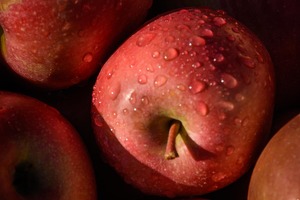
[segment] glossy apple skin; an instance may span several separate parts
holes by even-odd
[[[116,0],[85,0],[61,1],[51,0],[47,1],[33,0],[27,0],[19,1],[9,0],[0,3],[0,23],[4,30],[4,35],[2,38],[2,51],[6,61],[13,71],[22,77],[36,85],[52,89],[59,89],[68,87],[87,79],[99,69],[101,64],[114,49],[119,42],[130,33],[143,21],[153,0],[142,0],[137,2],[133,0],[118,1]]]
[[[89,156],[77,132],[65,118],[55,109],[33,98],[15,93],[0,91],[0,149],[1,153],[0,158],[0,193],[1,199],[6,200],[34,199],[61,200],[77,199],[96,200],[97,196],[95,179],[93,170]],[[28,173],[17,175],[17,169],[25,165],[31,166]],[[30,178],[24,178],[23,183],[17,183],[16,179],[20,180],[27,175]],[[26,187],[30,189],[23,189]]]
[[[103,67],[94,86],[92,111],[93,115],[94,131],[104,156],[108,161],[124,178],[128,182],[146,193],[170,197],[179,196],[204,194],[221,188],[231,183],[247,171],[255,158],[260,145],[269,132],[273,109],[274,89],[273,68],[267,51],[258,39],[245,27],[222,12],[207,9],[197,10],[192,9],[176,11],[162,16],[151,22],[129,38],[108,60]],[[182,123],[181,133],[176,137],[176,147],[179,157],[168,161],[164,157],[168,134],[169,124],[173,119],[178,120]]]
[[[248,26],[262,40],[269,52],[275,68],[276,88],[276,110],[283,110],[300,107],[300,93],[294,91],[299,91],[300,79],[300,64],[299,60],[300,44],[300,22],[299,1],[295,0],[284,0],[286,1],[276,0],[271,1],[265,0],[247,0],[243,1],[235,0],[226,0],[222,2],[222,7],[227,10],[227,12]]]
[[[288,122],[273,136],[264,149],[257,162],[253,171],[250,182],[248,194],[248,200],[260,200],[262,199],[267,200],[276,199],[280,200],[291,199],[299,199],[300,195],[300,185],[299,181],[300,177],[300,159],[299,161],[300,148],[299,144],[300,140],[300,114],[298,114]]]

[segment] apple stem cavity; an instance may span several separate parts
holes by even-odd
[[[165,154],[164,156],[166,160],[171,160],[176,158],[177,156],[178,158],[178,154],[176,150],[176,137],[178,134],[181,127],[181,122],[177,120],[172,120],[171,123],[169,130],[168,138],[166,147]]]

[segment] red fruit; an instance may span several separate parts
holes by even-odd
[[[114,0],[75,0],[69,1],[63,0],[59,1],[53,0],[44,1],[36,0],[24,0],[20,1],[12,0],[7,0],[0,3],[0,23],[3,28],[4,32],[2,39],[2,51],[6,60],[9,65],[18,75],[35,84],[44,87],[56,89],[68,87],[87,79],[100,68],[100,63],[104,61],[120,40],[129,33],[141,23],[151,5],[152,0],[126,0],[122,1]]]
[[[299,199],[300,195],[300,170],[299,172],[300,162],[299,158],[300,154],[300,148],[299,144],[300,140],[300,113],[283,126],[271,139],[264,149],[257,162],[253,171],[249,187],[248,198],[250,200],[258,200],[262,199],[269,200],[274,200]]]
[[[110,57],[101,70],[93,90],[93,114],[95,135],[106,159],[127,181],[146,193],[171,197],[178,196],[204,194],[221,188],[233,182],[248,170],[269,131],[273,108],[274,88],[273,70],[269,54],[259,40],[244,26],[223,12],[206,9],[190,9],[171,12],[155,19],[132,36]]]
[[[72,199],[89,200],[97,200],[95,179],[91,162],[84,146],[76,131],[57,110],[33,98],[14,93],[4,92],[0,92],[0,186],[0,196],[2,200],[36,199],[57,200],[68,200]]]
[[[300,94],[299,90],[300,80],[300,64],[299,60],[300,44],[300,23],[299,0],[271,0],[273,1],[265,0],[246,0],[242,1],[238,0],[226,0],[221,2],[231,15],[234,16],[253,30],[265,45],[269,52],[274,65],[276,81],[276,108],[282,110],[300,107]]]

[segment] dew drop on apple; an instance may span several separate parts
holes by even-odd
[[[204,37],[213,37],[214,35],[213,31],[210,29],[206,28],[200,31],[200,35]]]
[[[148,66],[147,64],[146,71],[149,72],[154,72],[154,69],[152,65],[150,63]]]
[[[181,91],[185,91],[186,89],[186,87],[182,84],[180,84],[176,86],[177,89]]]
[[[102,118],[98,115],[96,117],[95,116],[93,120],[95,125],[99,127],[102,127],[103,126],[103,122]]]
[[[212,175],[212,179],[214,182],[218,182],[224,180],[222,179],[226,178],[226,174],[221,172],[217,172],[219,173],[216,173]]]
[[[192,46],[204,46],[206,43],[205,39],[199,36],[195,36],[197,35],[193,36],[190,38],[190,42],[189,45]]]
[[[147,96],[143,96],[141,99],[142,104],[147,105],[149,104],[149,98]]]
[[[196,94],[201,92],[205,90],[206,86],[205,82],[198,80],[194,80],[189,87],[190,90],[192,94]]]
[[[124,115],[127,115],[129,112],[127,108],[124,108],[122,112]]]
[[[87,63],[88,63],[92,62],[93,58],[93,55],[90,53],[86,53],[83,57],[83,61]]]
[[[146,84],[148,79],[147,75],[143,74],[141,75],[139,75],[138,79],[138,83],[142,84]]]
[[[118,82],[114,84],[109,88],[108,95],[109,96],[111,100],[115,100],[118,96],[120,92],[121,86],[122,85]]]
[[[235,107],[233,103],[228,101],[220,101],[218,104],[218,105],[227,111],[232,111]]]
[[[227,146],[226,155],[228,156],[233,154],[235,150],[235,147],[231,146],[229,146],[228,148]]]
[[[189,26],[184,24],[179,24],[181,25],[177,25],[176,28],[177,30],[182,31],[189,31],[187,32],[191,31],[190,27]]]
[[[223,73],[222,75],[221,73],[221,83],[228,88],[236,88],[238,84],[238,82],[235,77],[234,77],[231,75],[227,73]]]
[[[235,95],[235,98],[237,102],[241,102],[245,100],[245,96],[239,93]]]
[[[204,116],[208,115],[209,111],[208,107],[206,103],[202,101],[198,102],[196,109],[202,116]]]
[[[166,37],[165,40],[166,43],[171,43],[175,41],[175,37],[171,35],[170,35]]]
[[[177,49],[173,48],[168,48],[164,53],[163,58],[167,61],[168,61],[172,60],[178,57],[179,55],[179,53]]]
[[[255,68],[256,66],[255,62],[254,61],[251,57],[242,55],[240,53],[239,58],[240,62],[244,65],[249,68]]]
[[[136,102],[136,98],[137,100],[136,93],[134,92],[132,92],[129,98],[129,101],[133,106]]]
[[[222,26],[226,24],[227,23],[225,19],[222,17],[215,17],[213,20],[214,24],[217,26]]]
[[[197,69],[202,66],[201,62],[195,62],[197,63],[193,63],[192,66],[193,68]]]
[[[155,88],[156,87],[160,87],[166,84],[167,80],[168,80],[166,76],[162,75],[159,75],[155,78],[154,83]]]
[[[240,126],[242,123],[242,119],[237,117],[237,118],[234,119],[235,124],[238,126]]]
[[[155,58],[159,58],[160,54],[160,52],[159,51],[155,51],[152,53],[152,57]]]
[[[136,44],[137,46],[142,47],[147,45],[151,43],[151,42],[155,37],[156,35],[153,33],[148,33],[146,34],[141,36],[137,39]]]
[[[107,74],[106,78],[109,79],[112,77],[113,73],[113,71],[109,71]]]
[[[224,58],[223,54],[219,53],[220,54],[216,54],[215,59],[214,57],[213,61],[218,62],[219,62],[219,63],[224,61],[225,58]]]

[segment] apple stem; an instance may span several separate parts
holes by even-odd
[[[178,157],[178,153],[177,153],[175,145],[176,137],[179,132],[181,126],[181,122],[177,120],[173,120],[170,127],[168,137],[167,144],[164,157],[165,157],[166,160],[176,159],[174,158]]]

